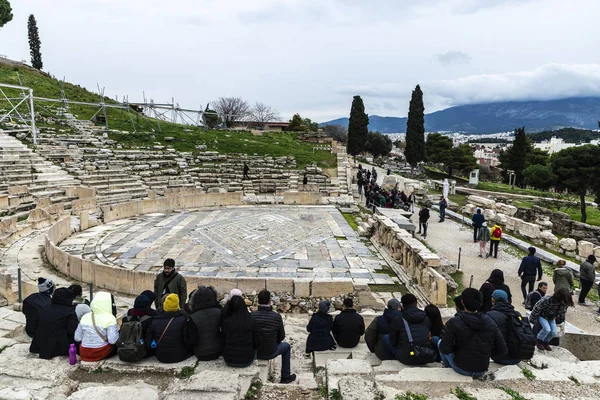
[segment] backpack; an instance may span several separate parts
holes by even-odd
[[[502,232],[500,228],[497,228],[493,230],[492,235],[495,238],[501,238],[502,234]]]
[[[508,319],[507,324],[508,328],[507,337],[508,357],[516,359],[527,360],[532,358],[535,350],[536,342],[536,337],[527,318],[522,316],[517,312],[507,315]]]
[[[527,295],[525,303],[525,308],[530,311],[533,310],[534,302],[534,296],[538,296],[539,297],[537,300],[538,302],[541,298],[541,295],[536,291],[532,291]]]
[[[147,352],[144,341],[142,323],[143,322],[152,317],[148,316],[140,317],[132,316],[128,317],[128,321],[123,323],[121,327],[119,338],[117,342],[117,354],[120,360],[126,362],[135,362],[140,361],[145,357]]]

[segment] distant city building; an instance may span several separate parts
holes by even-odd
[[[232,124],[232,128],[251,129],[269,131],[273,131],[280,132],[285,130],[289,126],[289,122],[263,122],[265,123],[250,121],[234,121]]]
[[[546,151],[550,154],[555,153],[567,148],[589,144],[600,145],[600,140],[598,139],[592,140],[588,143],[583,143],[579,144],[573,143],[565,143],[562,138],[552,137],[549,141],[547,140],[534,144],[535,148],[542,149],[540,150]]]

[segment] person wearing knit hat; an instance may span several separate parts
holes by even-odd
[[[318,303],[318,312],[314,313],[311,318],[307,327],[309,334],[306,343],[306,353],[310,353],[314,351],[321,351],[334,350],[336,345],[331,332],[333,325],[333,317],[328,314],[331,305],[329,301],[325,300]]]
[[[151,303],[154,303],[155,301],[156,296],[154,292],[150,290],[145,290],[139,295],[143,295],[146,296],[149,300],[150,298]]]
[[[180,297],[176,294],[172,293],[167,295],[161,307],[162,312],[152,318],[148,326],[145,336],[146,343],[155,351],[155,355],[159,362],[166,363],[175,363],[183,361],[193,354],[191,350],[196,343],[191,341],[194,339],[183,333],[188,332],[186,323],[187,317],[184,312],[180,309]]]
[[[54,284],[52,280],[40,277],[38,279],[38,288],[39,292],[32,294],[23,300],[22,311],[26,318],[26,323],[25,330],[28,336],[33,338],[35,333],[37,323],[40,310],[50,305],[51,303],[51,296],[54,290]]]

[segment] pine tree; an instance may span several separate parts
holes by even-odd
[[[411,166],[411,177],[417,164],[417,163],[425,160],[424,115],[423,94],[419,85],[418,84],[412,94],[410,102],[407,122],[406,139],[406,147],[404,153],[407,161]]]
[[[2,27],[13,19],[12,9],[9,1],[7,0],[0,0],[0,27]]]
[[[43,67],[42,57],[40,50],[41,42],[39,37],[39,33],[36,20],[33,14],[30,14],[28,21],[28,33],[30,50],[31,60],[32,66],[40,71]]]
[[[365,150],[366,142],[367,142],[369,118],[365,111],[363,100],[358,95],[353,97],[349,121],[348,130],[347,153],[355,156]]]

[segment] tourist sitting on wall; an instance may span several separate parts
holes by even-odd
[[[511,304],[507,302],[507,294],[501,290],[495,290],[492,295],[492,300],[493,304],[492,308],[487,314],[497,325],[507,345],[507,355],[492,355],[492,359],[497,363],[503,365],[515,365],[522,361],[523,357],[531,358],[535,349],[535,342],[534,335],[528,321],[524,320],[519,312],[517,312]],[[514,323],[520,323],[524,328],[519,327]],[[526,357],[523,352],[528,354]]]
[[[565,289],[561,289],[552,296],[547,296],[541,299],[534,307],[530,315],[530,322],[535,325],[538,325],[539,331],[537,335],[537,341],[536,345],[538,349],[550,351],[552,350],[549,343],[555,336],[557,338],[558,324],[564,323],[566,314],[568,307],[573,307],[574,305],[572,297],[569,291]]]
[[[561,259],[558,262],[553,274],[554,293],[561,289],[565,289],[571,293],[573,293],[574,289],[574,282],[573,273],[571,269],[566,267],[566,261]]]
[[[402,304],[402,311],[401,316],[394,319],[391,326],[389,335],[384,336],[382,340],[394,358],[407,365],[422,365],[436,361],[437,355],[437,351],[431,347],[430,340],[430,336],[431,324],[425,312],[417,307],[417,300],[415,296],[409,293],[402,296],[401,300]]]
[[[223,317],[227,316],[230,303],[233,298],[233,297],[238,296],[243,298],[243,293],[240,289],[234,288],[235,289],[231,289],[230,293],[223,298],[222,303],[223,304],[222,313]],[[245,304],[248,306],[248,303]]]
[[[464,311],[464,307],[462,303],[462,299],[461,295],[460,295],[453,297],[453,300],[455,304],[455,310],[456,312],[454,316],[458,316],[459,313],[463,311]]]
[[[176,363],[184,360],[191,356],[191,344],[188,339],[186,333],[187,333],[186,316],[180,308],[180,300],[176,294],[171,293],[166,298],[162,306],[162,312],[152,318],[147,330],[145,338],[146,346],[155,351],[155,355],[159,362],[166,363]]]
[[[124,323],[135,320],[141,320],[144,316],[152,317],[158,314],[154,309],[151,308],[152,301],[145,295],[138,295],[135,300],[133,307],[127,311],[127,315],[123,317],[122,322]],[[150,323],[151,319],[145,318],[142,322],[143,334],[145,338],[146,331]]]
[[[74,285],[69,286],[69,288],[73,293],[75,296],[73,303],[75,305],[82,304],[86,304],[89,306],[90,302],[86,299],[83,296],[83,290],[82,286],[77,284],[72,284]]]
[[[42,309],[36,322],[35,333],[30,348],[30,352],[35,353],[39,353],[39,357],[43,359],[51,359],[57,356],[67,356],[71,344],[74,343],[74,335],[78,325],[77,317],[74,311],[75,307],[73,304],[74,295],[72,291],[66,288],[60,288],[55,291],[50,305]]]
[[[318,307],[318,311],[313,314],[307,326],[307,330],[309,333],[306,344],[306,353],[317,351],[334,350],[336,345],[331,333],[333,325],[333,317],[328,313],[330,306],[330,301],[320,301]]]
[[[442,361],[446,367],[450,368],[462,375],[477,377],[483,376],[488,369],[491,355],[500,356],[507,353],[507,346],[498,327],[490,317],[477,311],[481,308],[482,299],[481,293],[473,288],[467,288],[461,293],[462,303],[465,309],[446,323],[442,339],[438,343],[438,347]]]
[[[433,304],[428,304],[424,309],[425,314],[427,315],[431,324],[430,337],[442,337],[443,333],[444,327],[443,319],[439,308]]]
[[[534,305],[545,296],[549,285],[545,282],[539,282],[538,286],[536,290],[528,294],[525,304],[525,308],[528,310],[533,310]]]
[[[375,353],[380,360],[390,360],[396,358],[383,343],[382,338],[390,333],[390,328],[393,320],[402,315],[401,310],[402,305],[398,299],[393,298],[388,301],[387,306],[382,315],[375,318],[366,329],[365,334],[365,341],[370,351]]]
[[[492,301],[491,301],[493,290],[502,290],[507,293],[508,302],[512,304],[512,296],[509,288],[504,282],[504,274],[502,270],[498,269],[494,269],[491,273],[487,281],[481,286],[480,291],[483,298],[480,311],[484,313],[490,310],[492,306]]]
[[[223,348],[224,340],[222,332],[222,318],[221,307],[218,302],[217,295],[213,287],[199,286],[194,292],[192,300],[192,313],[190,317],[191,321],[195,324],[198,337],[198,341],[195,345],[193,351],[197,358],[202,361],[214,360],[220,357]]]
[[[231,367],[246,367],[252,364],[255,358],[256,352],[260,345],[260,337],[258,328],[255,321],[248,311],[247,306],[244,300],[241,296],[233,296],[229,301],[229,305],[223,323],[223,330],[225,337],[225,344],[223,350],[223,357],[227,365]]]
[[[175,261],[172,259],[166,259],[163,264],[163,270],[156,276],[154,284],[155,299],[156,309],[160,311],[164,297],[169,294],[176,294],[180,302],[179,308],[183,310],[187,294],[187,287],[185,279],[182,275],[179,274],[175,268]]]
[[[345,348],[352,348],[358,345],[360,338],[365,332],[364,320],[362,316],[357,313],[353,306],[353,302],[352,298],[346,297],[343,302],[344,308],[341,312],[334,320],[332,331],[333,334],[338,346]]]
[[[22,311],[26,318],[25,332],[26,332],[28,336],[33,338],[35,333],[35,328],[40,310],[50,305],[51,303],[51,297],[55,287],[52,280],[41,277],[38,280],[38,288],[39,292],[30,295],[23,300]]]
[[[260,344],[257,350],[257,358],[263,360],[269,360],[281,355],[282,359],[281,378],[281,383],[290,383],[296,380],[296,375],[291,373],[291,347],[287,342],[283,342],[285,335],[285,331],[283,321],[281,315],[273,310],[270,304],[271,298],[270,292],[266,290],[261,290],[258,295],[258,309],[250,313],[258,328],[260,336]]]
[[[113,303],[111,294],[106,292],[98,292],[94,297],[90,306],[91,312],[82,317],[75,333],[75,341],[80,342],[80,356],[82,361],[93,362],[100,361],[113,355],[116,351],[115,344],[119,338],[119,334],[117,322],[112,310]]]

